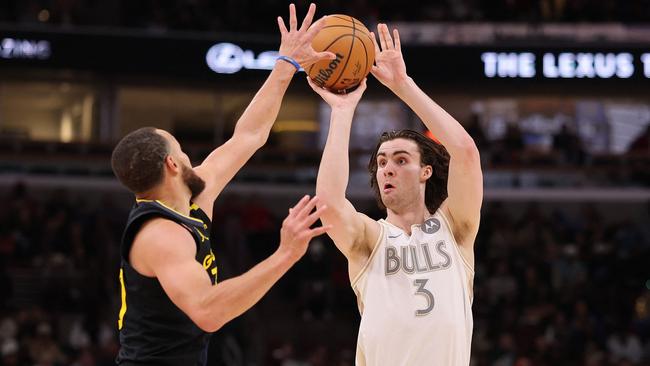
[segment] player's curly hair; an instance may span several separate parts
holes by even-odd
[[[145,127],[134,131],[125,136],[117,145],[113,151],[111,159],[111,163],[113,171],[122,184],[134,193],[142,193],[154,187],[162,181],[164,172],[164,162],[170,151],[169,145],[165,138],[152,127]]]
[[[380,137],[375,149],[370,158],[368,165],[368,170],[370,174],[370,184],[380,209],[385,210],[386,208],[382,201],[376,175],[378,167],[377,162],[377,153],[380,147],[384,142],[400,138],[408,139],[413,141],[418,145],[421,158],[420,161],[421,166],[431,165],[432,169],[432,176],[426,181],[425,196],[425,204],[430,213],[434,213],[448,196],[447,188],[449,161],[450,157],[449,154],[444,146],[432,140],[421,133],[407,129],[402,129],[404,130],[384,132]]]

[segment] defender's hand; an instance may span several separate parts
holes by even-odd
[[[331,228],[331,225],[318,227],[311,229],[310,228],[321,216],[323,212],[327,209],[327,205],[323,205],[313,212],[312,211],[319,202],[319,198],[315,195],[312,199],[306,194],[294,207],[289,209],[289,214],[283,222],[281,230],[281,237],[279,250],[285,252],[295,261],[299,260],[305,253],[311,238],[321,235]]]
[[[322,18],[312,25],[312,21],[316,10],[316,5],[312,3],[299,29],[297,27],[296,7],[292,2],[289,7],[290,12],[289,25],[288,31],[281,16],[277,18],[281,36],[281,43],[279,51],[280,55],[290,57],[297,61],[303,69],[318,61],[325,59],[336,59],[335,53],[330,52],[317,52],[312,48],[311,43],[316,34],[323,28],[325,24]]]

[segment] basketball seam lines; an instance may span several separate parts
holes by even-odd
[[[343,37],[350,36],[350,34],[345,34],[341,35],[335,39],[329,44],[325,47],[323,52],[326,51],[328,51],[331,46]],[[309,68],[308,73],[311,73],[312,68],[315,66],[315,63]],[[353,41],[354,43],[354,40]],[[349,57],[348,58],[349,60]]]
[[[334,24],[336,25],[328,25],[323,27],[322,29],[332,28],[336,27],[353,28],[355,28],[348,25]]]
[[[353,28],[356,23],[353,17],[346,18],[342,16],[334,15],[327,15],[330,17],[336,18],[342,20],[348,21],[352,23],[353,24]],[[335,27],[349,27],[349,25],[331,25],[329,26],[322,27],[324,28]],[[367,31],[369,32],[360,32],[369,38],[372,42],[372,39],[369,34],[370,30]]]
[[[341,76],[342,77],[345,70],[346,69],[350,59],[350,55],[351,55],[355,40],[357,37],[355,36],[356,30],[355,22],[353,18],[350,18],[352,21],[353,26],[352,31],[352,39],[349,50],[347,54],[348,56],[339,75],[335,81],[330,85],[333,86],[340,80]]]
[[[365,59],[365,64],[364,75],[368,76],[367,75],[368,71],[368,52],[366,47],[363,41],[360,40],[360,42],[364,50],[365,56],[364,61]]]
[[[350,19],[352,19],[352,17],[346,18],[344,16],[332,15],[328,15],[330,16],[334,18],[335,18],[339,19],[354,22]]]
[[[321,29],[333,28],[338,27],[349,28],[353,28],[354,30],[354,27],[350,27],[349,25],[342,25],[338,24],[340,25],[333,25],[325,26]],[[365,36],[372,42],[372,38],[369,33],[370,32],[359,31],[359,33],[364,35]],[[356,29],[359,30],[361,29]]]

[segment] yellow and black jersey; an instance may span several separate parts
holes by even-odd
[[[198,206],[193,205],[189,216],[184,215],[168,207],[160,201],[138,200],[131,210],[122,239],[121,248],[121,266],[119,276],[122,303],[118,320],[119,337],[121,346],[116,361],[119,365],[170,365],[204,366],[207,360],[207,349],[210,335],[202,330],[168,298],[157,278],[143,276],[131,267],[128,260],[131,246],[136,235],[144,223],[154,218],[160,217],[176,222],[191,233],[196,244],[196,261],[202,264],[213,285],[217,280],[217,269],[209,238],[211,223],[206,214]]]

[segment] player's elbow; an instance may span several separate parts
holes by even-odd
[[[227,323],[223,314],[216,313],[209,311],[205,310],[201,310],[194,313],[191,317],[194,323],[203,331],[208,333],[212,333],[217,331]]]
[[[321,185],[317,184],[316,191],[315,193],[319,200],[319,205],[326,205],[329,207],[335,207],[338,199],[339,201],[342,197],[332,190],[332,187],[328,187],[322,183]]]
[[[478,149],[474,141],[470,136],[467,136],[461,140],[455,150],[455,155],[459,155],[462,161],[468,163],[480,163],[480,154]]]
[[[252,147],[255,149],[259,149],[265,145],[268,139],[270,134],[270,130],[260,128],[253,130],[236,130],[232,137],[236,137],[239,142]]]

